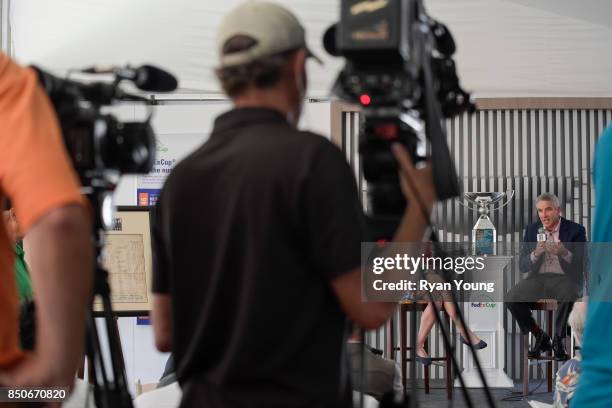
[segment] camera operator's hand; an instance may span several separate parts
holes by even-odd
[[[424,167],[417,169],[414,165],[408,153],[404,147],[397,143],[392,146],[392,151],[398,162],[401,188],[405,197],[408,202],[407,208],[393,239],[395,242],[421,242],[425,232],[429,223],[429,218],[433,205],[437,199],[432,176],[431,164],[427,161]],[[424,209],[418,204],[419,200],[423,205]]]
[[[392,144],[392,151],[399,165],[400,169],[399,174],[402,191],[408,203],[408,208],[420,211],[417,204],[420,200],[424,205],[428,217],[431,212],[433,206],[437,198],[433,180],[431,163],[427,160],[423,168],[417,169],[414,165],[410,156],[404,147],[398,143]]]

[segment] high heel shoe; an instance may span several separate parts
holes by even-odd
[[[416,355],[416,361],[423,364],[426,368],[427,367],[432,364],[432,362],[431,357],[423,357]]]
[[[487,343],[482,340],[481,339],[478,343],[471,345],[475,348],[474,349],[478,350],[483,349],[487,347]],[[471,344],[462,336],[460,336],[460,341],[464,344],[468,346]]]

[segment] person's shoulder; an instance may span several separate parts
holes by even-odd
[[[200,161],[199,157],[203,148],[207,142],[204,143],[204,144],[198,147],[192,152],[174,164],[164,183],[164,189],[168,189],[172,187],[177,183],[179,183],[187,178],[192,172],[195,164],[196,164]],[[159,163],[160,165],[164,165],[164,163]],[[166,159],[158,159],[162,161]]]
[[[612,153],[612,125],[609,125],[604,131],[599,138],[596,144],[595,153],[595,164],[600,167],[609,168],[612,162],[608,159]]]
[[[4,93],[9,89],[21,89],[22,85],[24,81],[35,82],[36,80],[36,75],[32,68],[25,68],[19,65],[5,54],[0,52],[0,93]]]
[[[334,143],[324,136],[320,134],[307,130],[294,129],[294,135],[297,142],[318,147],[323,148],[332,148],[339,151],[339,149]]]
[[[606,128],[600,137],[597,143],[598,147],[602,146],[603,147],[612,148],[612,124]]]
[[[573,221],[566,218],[562,218],[562,223],[564,223],[569,227],[572,229],[577,230],[585,230],[585,228],[583,225]]]
[[[8,56],[2,52],[0,52],[0,75],[3,75],[6,69],[10,67],[11,67],[12,62]]]
[[[340,159],[344,162],[346,162],[345,156],[340,147],[327,138],[319,134],[310,131],[298,130],[296,133],[296,141],[305,147],[313,150],[318,156],[326,157],[330,159]]]
[[[293,129],[291,134],[286,137],[276,139],[275,147],[283,158],[278,161],[286,165],[288,161],[297,169],[308,169],[308,172],[323,170],[329,174],[333,172],[339,172],[344,174],[346,169],[350,169],[345,156],[341,149],[331,141],[322,135],[309,131]]]
[[[541,227],[541,223],[540,221],[536,221],[532,223],[527,225],[525,229],[527,230],[525,231],[529,233],[535,231],[536,231]]]
[[[0,80],[4,82],[5,81],[9,81],[13,79],[12,76],[17,73],[23,72],[23,68],[20,67],[4,53],[0,52]]]

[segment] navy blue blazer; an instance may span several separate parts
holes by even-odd
[[[541,221],[529,225],[526,227],[520,254],[519,268],[522,273],[537,272],[540,268],[545,257],[541,256],[535,264],[531,262],[530,255],[537,245],[537,234],[542,225]],[[577,284],[582,286],[582,282],[584,273],[584,265],[585,245],[570,245],[565,247],[572,252],[572,260],[570,264],[560,257],[559,262],[565,274]],[[560,221],[559,236],[560,243],[582,243],[586,242],[586,233],[585,228],[581,225],[561,217]]]

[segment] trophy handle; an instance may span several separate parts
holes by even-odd
[[[491,210],[498,210],[504,207],[510,202],[514,195],[514,190],[506,190],[506,195],[507,199],[506,199],[505,203],[495,208],[491,208]]]
[[[474,211],[478,211],[478,207],[474,207],[464,203],[463,201],[465,201],[465,198],[463,198],[463,200],[457,202],[464,207]]]

